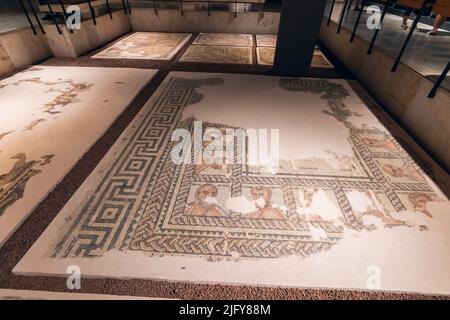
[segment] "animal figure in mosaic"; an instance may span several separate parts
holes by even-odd
[[[0,175],[0,216],[5,212],[7,208],[23,197],[26,185],[31,178],[42,171],[34,168],[38,165],[44,165],[50,163],[53,155],[47,155],[42,157],[41,160],[35,160],[27,161],[26,153],[19,153],[10,158],[16,160],[13,166],[8,173]]]

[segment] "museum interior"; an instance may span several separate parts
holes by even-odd
[[[450,0],[17,0],[0,0],[0,299],[95,300],[171,299],[191,300],[240,299],[266,300],[307,299],[449,299],[450,292]]]

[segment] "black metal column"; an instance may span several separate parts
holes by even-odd
[[[350,0],[345,0],[341,13],[337,30],[337,33],[341,33],[340,32],[342,26],[346,11],[347,11],[348,1]]]
[[[129,1],[130,0],[126,0],[127,5],[129,14],[132,14],[131,7]]]
[[[111,20],[113,19],[111,7],[109,1],[110,0],[106,0],[107,7],[109,15]]]
[[[125,0],[122,0],[122,6],[125,14],[128,14],[125,2]]]
[[[434,98],[436,94],[437,90],[438,90],[442,83],[445,79],[449,71],[450,67],[450,60],[443,72],[438,79],[430,92],[428,96],[428,98]]]
[[[66,24],[67,27],[71,33],[75,33],[74,32],[72,28],[69,28],[69,27],[68,23],[67,25],[68,17],[64,4],[62,0],[59,0],[59,2]]]
[[[273,69],[275,74],[283,76],[306,76],[309,72],[312,59],[319,32],[325,6],[326,0],[284,0],[282,6],[276,50]]]
[[[27,0],[28,3],[35,18],[39,26],[42,33],[45,34],[46,34],[46,33],[41,23],[33,6],[33,5],[30,0]]]
[[[59,34],[62,34],[62,32],[58,24],[56,16],[54,13],[53,9],[52,9],[51,5],[48,0],[47,0],[47,4],[49,11],[50,14],[57,30]]]
[[[388,0],[384,2],[384,7],[380,20],[380,29],[376,29],[373,36],[370,44],[368,50],[367,54],[370,55],[372,52],[374,45],[379,33],[385,17],[389,6],[393,4],[396,0]]]
[[[361,9],[358,14],[352,33],[350,40],[350,42],[353,42],[355,38],[358,26],[363,12],[364,7],[366,3],[366,0],[362,0],[361,5]]]
[[[402,57],[417,26],[423,14],[423,12],[426,6],[426,2],[424,1],[422,6],[417,15],[404,42],[393,66],[391,72],[396,72],[397,69]]]
[[[30,25],[30,27],[31,27],[34,34],[37,35],[36,29],[35,28],[28,13],[28,12],[23,3],[22,0],[19,0],[20,5]]]
[[[91,0],[87,0],[88,4],[91,14],[91,15],[94,25],[97,25],[96,18],[95,10],[94,9],[92,5]]]
[[[327,22],[327,26],[330,26],[332,15],[334,9],[335,3],[336,0],[332,0],[332,3],[330,8],[328,20]]]
[[[155,13],[155,15],[158,15],[157,3],[156,0],[153,0],[154,9]]]

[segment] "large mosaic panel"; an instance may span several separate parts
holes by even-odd
[[[377,120],[344,80],[278,78],[266,76],[172,72],[90,176],[13,271],[20,274],[64,274],[68,265],[78,264],[85,275],[102,277],[141,278],[293,286],[395,290],[437,293],[450,293],[450,255],[448,248],[450,221],[450,203],[393,137]],[[279,170],[271,171],[264,167],[237,161],[247,153],[248,137],[243,140],[227,133],[253,129],[279,129]],[[222,164],[195,161],[197,152],[181,153],[186,161],[178,165],[171,160],[179,144],[176,133],[182,130],[203,153],[209,148],[206,137],[209,131],[225,133],[231,146],[231,161]],[[374,269],[381,278],[372,286],[369,280]]]
[[[0,246],[7,238],[105,131],[116,118],[128,105],[137,94],[151,79],[157,71],[148,70],[105,68],[49,67],[36,66],[0,81]]]
[[[143,32],[136,32],[105,49],[99,53],[93,56],[93,58],[118,59],[140,59],[163,60],[171,60],[177,53],[187,42],[190,38],[192,34],[180,33]]]

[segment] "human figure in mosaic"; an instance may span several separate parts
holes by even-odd
[[[419,211],[423,213],[429,217],[433,218],[427,207],[428,202],[433,201],[433,198],[429,195],[424,193],[416,192],[415,192],[408,195],[408,198],[411,203],[416,211]]]
[[[263,187],[257,186],[251,188],[252,197],[256,204],[257,210],[246,215],[245,214],[245,218],[256,219],[271,219],[282,220],[286,217],[277,209],[273,207],[271,202],[272,198],[272,190],[268,187]]]
[[[189,216],[204,216],[217,217],[226,216],[226,212],[217,205],[217,199],[218,191],[217,187],[211,184],[203,184],[196,190],[195,195],[195,201],[189,204],[185,214]]]
[[[369,147],[382,148],[390,152],[397,152],[398,150],[394,143],[391,141],[387,135],[385,135],[383,139],[364,137],[360,141],[365,145]]]
[[[412,165],[408,163],[404,163],[402,166],[398,166],[391,164],[387,164],[383,165],[383,171],[387,173],[389,175],[396,178],[406,178],[412,181],[417,182],[424,182],[423,178],[420,174]]]

